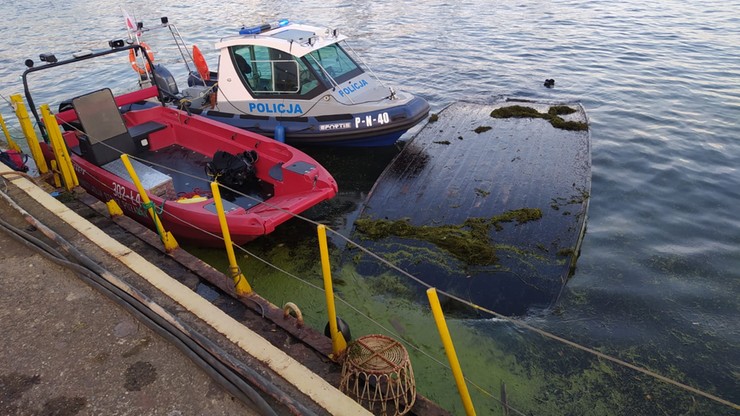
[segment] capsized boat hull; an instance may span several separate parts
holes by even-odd
[[[502,314],[519,316],[554,306],[573,272],[585,233],[591,189],[591,141],[586,111],[580,104],[508,99],[485,104],[458,102],[439,112],[437,122],[427,125],[410,141],[381,174],[361,208],[351,236],[367,250],[392,260],[394,264],[432,287]],[[381,275],[388,269],[378,266],[377,259],[348,245],[343,258],[370,280]]]

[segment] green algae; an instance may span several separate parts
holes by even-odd
[[[389,296],[393,298],[398,298],[410,300],[415,299],[415,292],[406,284],[402,278],[393,274],[385,273],[378,277],[372,278],[370,282],[372,294]]]
[[[577,188],[576,191],[577,193],[566,198],[564,197],[551,198],[550,207],[554,210],[559,210],[561,207],[569,205],[576,205],[581,204],[586,201],[590,197],[590,193],[583,189]]]
[[[563,257],[568,257],[574,254],[575,252],[576,251],[572,248],[564,248],[559,250],[558,249],[557,255]]]
[[[478,134],[488,131],[492,129],[492,127],[488,126],[478,126],[478,127],[474,129],[474,132]]]
[[[535,109],[530,107],[515,105],[511,106],[501,107],[494,110],[489,115],[494,118],[544,118],[542,113],[540,113]]]
[[[433,141],[433,143],[438,144],[446,145],[450,145],[451,143],[451,142],[447,140],[442,140],[444,141]]]
[[[495,248],[488,237],[491,227],[500,232],[503,228],[502,223],[517,221],[517,225],[540,219],[542,215],[541,210],[533,208],[523,208],[516,210],[511,210],[490,218],[470,217],[462,225],[420,226],[411,225],[409,218],[394,220],[362,218],[355,221],[356,230],[370,240],[379,240],[391,237],[407,238],[429,242],[448,252],[466,265],[492,265],[498,261]]]
[[[555,116],[549,119],[552,126],[559,129],[573,131],[583,131],[588,130],[588,126],[586,123],[574,121],[566,121],[559,117]]]
[[[731,412],[681,392],[641,375],[543,339],[539,335],[518,330],[511,324],[495,320],[455,319],[448,314],[451,305],[444,305],[448,326],[466,377],[477,385],[470,392],[478,414],[504,414],[496,399],[502,383],[506,384],[507,398],[512,407],[523,414],[562,416],[580,414],[599,415],[652,414],[717,415]],[[369,278],[358,273],[350,260],[339,264],[337,246],[330,246],[333,279],[348,282],[345,286],[335,289],[337,296],[337,313],[350,325],[354,336],[380,333],[404,341],[414,369],[418,391],[454,414],[464,414],[450,370],[442,364],[446,359],[428,306],[403,295],[411,284],[403,277],[394,277],[393,272]],[[300,306],[307,325],[322,331],[327,321],[323,293],[304,284],[247,256],[240,256],[239,261],[243,271],[259,294],[278,305],[291,300]],[[310,238],[300,239],[306,250],[296,250],[295,244],[249,244],[249,250],[315,284],[320,285],[321,275],[313,233]],[[675,369],[669,350],[653,343],[620,347],[601,347],[603,351],[635,363],[649,361],[651,367],[677,380],[696,382]],[[568,339],[582,340],[588,331],[578,331],[590,320],[580,320],[568,324],[568,309],[576,304],[585,305],[593,304],[590,289],[568,291],[561,305],[564,312],[562,329]],[[689,328],[671,335],[676,344],[701,344],[712,350],[712,338]],[[228,268],[223,250],[215,254],[217,269]],[[636,317],[648,317],[649,311],[636,304],[624,306],[634,308]],[[491,219],[477,218],[469,221],[482,231]],[[595,320],[604,330],[611,331],[612,323]],[[418,256],[421,252],[407,251],[403,256]],[[401,294],[402,299],[393,299],[393,292]],[[315,266],[299,270],[311,262]],[[698,357],[703,362],[709,362],[710,358]]]
[[[490,192],[479,188],[476,188],[475,191],[476,195],[483,197],[490,195]]]
[[[572,114],[576,112],[576,110],[570,107],[562,105],[558,105],[556,106],[551,106],[548,111],[548,114],[552,115],[552,116]]]
[[[567,106],[554,106],[550,107],[547,113],[541,113],[533,108],[524,106],[514,105],[513,106],[501,107],[493,110],[490,114],[492,118],[541,118],[547,120],[555,128],[572,131],[583,131],[588,130],[588,123],[573,121],[567,121],[558,116],[575,113],[577,111]]]
[[[456,258],[470,265],[481,265],[494,264],[497,260],[493,246],[485,239],[481,239],[478,234],[465,229],[461,226],[452,225],[434,226],[414,226],[410,224],[409,219],[403,219],[392,221],[383,219],[375,220],[366,218],[355,221],[356,229],[370,239],[377,240],[393,236],[398,237],[415,239],[429,242],[447,251]]]
[[[439,119],[439,115],[435,113],[431,114],[428,121],[431,123],[437,122]]]

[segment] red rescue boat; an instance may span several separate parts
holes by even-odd
[[[137,175],[158,212],[164,227],[178,239],[210,246],[222,244],[220,226],[213,198],[210,192],[210,181],[218,180],[231,236],[234,243],[242,244],[273,231],[277,226],[309,208],[337,194],[337,184],[328,171],[303,152],[267,137],[169,107],[158,106],[137,110],[125,111],[128,105],[157,97],[161,94],[155,86],[114,97],[108,88],[79,96],[71,100],[72,108],[58,113],[56,118],[65,129],[63,136],[81,187],[102,201],[115,200],[126,215],[152,228],[154,224],[144,208],[140,196],[120,158],[123,153],[128,154]],[[51,147],[41,144],[47,157],[52,155]],[[33,102],[27,93],[29,103],[33,108]]]

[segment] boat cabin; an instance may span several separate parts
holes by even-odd
[[[385,86],[368,68],[346,42],[346,37],[335,30],[282,21],[241,29],[238,35],[225,38],[214,44],[219,53],[217,71],[211,71],[204,57],[196,47],[191,55],[173,26],[167,22],[183,58],[189,55],[197,70],[193,70],[185,59],[189,74],[187,87],[179,91],[172,74],[161,65],[154,65],[154,81],[171,97],[170,104],[186,107],[189,111],[238,127],[295,144],[313,144],[351,146],[383,146],[393,144],[402,134],[425,118],[430,107],[423,98]]]
[[[336,31],[298,24],[287,24],[281,27],[261,33],[240,35],[217,42],[215,47],[220,50],[218,78],[219,88],[218,106],[220,111],[254,114],[270,114],[275,113],[287,116],[300,116],[310,110],[304,100],[311,100],[330,90],[333,98],[339,103],[354,104],[358,101],[381,100],[389,96],[389,90],[373,78],[367,76],[361,67],[339,43],[347,38]],[[254,100],[281,100],[272,102],[258,102]]]

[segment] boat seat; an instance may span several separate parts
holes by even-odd
[[[120,157],[122,153],[134,155],[149,147],[148,134],[166,128],[163,124],[151,121],[127,128],[110,89],[106,88],[77,97],[72,100],[72,105],[85,134],[79,138],[81,155],[85,159],[98,166],[104,165]]]
[[[236,64],[237,67],[242,74],[246,76],[246,75],[251,74],[252,70],[251,66],[249,64],[244,57],[236,53],[235,52],[234,57]]]

